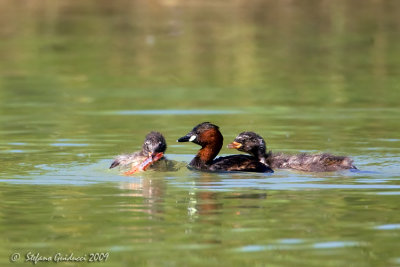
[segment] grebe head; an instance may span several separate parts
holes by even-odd
[[[234,149],[251,154],[252,155],[259,158],[264,155],[265,155],[266,149],[266,144],[263,138],[257,134],[253,132],[249,132],[247,131],[241,133],[237,136],[233,142],[228,145],[228,148]]]
[[[203,147],[210,145],[221,146],[222,148],[223,139],[222,135],[219,130],[219,127],[215,125],[208,122],[203,122],[193,128],[189,133],[182,137],[177,140],[179,142],[192,142],[199,145]]]
[[[167,145],[165,139],[161,133],[153,131],[146,135],[145,140],[142,147],[142,150],[145,154],[154,155],[158,153],[163,153],[166,151]]]

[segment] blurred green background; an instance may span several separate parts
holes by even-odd
[[[9,255],[19,251],[22,257],[30,251],[52,256],[56,252],[80,254],[106,251],[111,255],[105,265],[148,266],[274,266],[392,266],[400,264],[399,243],[400,217],[397,213],[400,187],[398,172],[400,145],[399,133],[400,53],[400,2],[393,0],[319,0],[184,1],[174,0],[59,1],[49,0],[0,0],[0,231],[0,264],[27,265],[24,261],[10,264]],[[308,174],[277,170],[273,176],[241,174],[200,174],[183,168],[177,172],[160,173],[150,172],[133,177],[123,177],[116,171],[107,171],[114,155],[139,149],[146,133],[156,129],[165,135],[168,144],[167,157],[188,163],[199,148],[193,144],[177,144],[175,140],[203,121],[210,121],[220,126],[227,145],[240,131],[253,130],[264,136],[270,149],[292,153],[325,151],[353,157],[361,173]],[[222,154],[236,153],[223,147]]]

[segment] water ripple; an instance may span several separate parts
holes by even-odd
[[[322,242],[313,244],[313,248],[319,249],[323,249],[340,248],[352,246],[354,246],[361,245],[357,242],[345,241],[332,241],[330,242]]]
[[[384,224],[386,225],[381,225],[374,227],[374,229],[381,230],[393,230],[400,229],[400,224]]]
[[[232,114],[236,114],[243,113],[242,111],[232,110],[179,110],[169,109],[171,110],[166,109],[168,110],[121,110],[109,111],[97,112],[93,114],[96,115],[100,115],[98,114],[105,115],[217,115]]]

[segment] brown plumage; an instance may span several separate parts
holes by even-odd
[[[335,171],[339,170],[348,169],[357,169],[353,164],[353,160],[348,157],[344,156],[338,156],[326,153],[318,154],[311,154],[303,153],[295,155],[289,155],[281,153],[271,153],[271,152],[266,155],[266,163],[268,164],[273,168],[295,169],[300,171],[323,172]]]
[[[215,159],[222,147],[223,143],[223,137],[217,126],[208,122],[204,122],[194,127],[192,131],[177,140],[179,142],[186,142],[190,141],[203,147],[198,152],[194,159],[190,162],[189,166],[196,169],[211,171],[235,171],[258,172],[274,172],[267,165],[260,162],[255,157],[246,155],[234,155],[222,157]]]
[[[316,154],[303,153],[295,155],[291,155],[280,153],[271,153],[273,152],[266,153],[266,145],[264,139],[254,132],[243,132],[238,135],[232,143],[227,146],[230,148],[234,148],[247,153],[255,157],[261,162],[266,164],[272,168],[294,169],[296,170],[314,172],[321,172],[334,171],[348,169],[357,169],[353,164],[353,160],[345,156],[338,156],[326,153]]]

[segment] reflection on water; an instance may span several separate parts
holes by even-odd
[[[3,220],[2,225],[8,230],[1,241],[13,239],[13,248],[24,253],[34,250],[46,254],[54,253],[54,246],[64,251],[82,251],[88,253],[95,250],[111,252],[110,265],[125,259],[138,265],[153,258],[150,252],[156,250],[161,257],[171,257],[170,261],[191,265],[201,262],[209,262],[210,257],[216,257],[222,262],[229,256],[232,262],[241,263],[265,257],[272,258],[283,252],[307,265],[310,259],[322,262],[327,258],[332,262],[339,265],[350,260],[374,262],[393,262],[397,254],[396,245],[398,241],[395,235],[385,233],[398,231],[400,218],[396,213],[400,187],[396,169],[399,157],[374,153],[354,157],[361,172],[307,173],[277,169],[274,174],[236,173],[204,173],[189,170],[183,163],[176,171],[163,172],[149,171],[131,176],[122,176],[118,170],[108,170],[112,157],[104,159],[92,159],[83,155],[96,141],[90,139],[57,139],[60,144],[78,144],[84,141],[91,146],[56,146],[67,155],[83,151],[82,160],[62,163],[48,162],[29,166],[39,159],[26,160],[26,167],[12,164],[2,170],[0,182]],[[196,151],[196,147],[189,154],[166,154],[169,159],[188,163]],[[376,257],[358,258],[362,251],[381,254],[390,253],[390,257]],[[0,249],[5,260],[12,252],[9,246]],[[18,147],[32,146],[32,142],[21,142],[16,144],[6,144]],[[186,150],[185,146],[172,146],[171,151]],[[141,136],[133,141],[139,145],[143,141]],[[329,257],[332,253],[340,255],[340,259]],[[50,141],[45,148],[55,148]],[[170,249],[174,250],[177,256],[170,256]],[[135,251],[135,259],[128,257]],[[117,150],[114,145],[106,149]],[[102,229],[100,236],[96,229]]]
[[[52,252],[55,245],[70,251],[69,244],[79,240],[81,244],[76,249],[83,251],[98,249],[108,251],[115,257],[124,257],[135,250],[135,259],[131,261],[139,264],[150,256],[149,252],[155,249],[165,257],[169,247],[174,248],[178,256],[193,265],[197,260],[208,261],[199,255],[193,259],[185,258],[185,251],[196,251],[202,255],[212,255],[220,249],[239,262],[250,257],[248,253],[273,257],[272,253],[289,252],[295,259],[304,258],[319,258],[318,251],[333,251],[347,259],[361,250],[388,251],[386,243],[397,242],[396,238],[384,238],[374,241],[379,247],[371,247],[371,231],[397,231],[399,218],[390,211],[397,209],[397,200],[389,193],[398,191],[397,179],[386,180],[384,185],[375,178],[376,173],[352,173],[345,176],[340,173],[312,174],[279,170],[272,175],[246,173],[230,174],[220,174],[193,172],[184,167],[176,172],[158,172],[150,171],[131,177],[121,176],[118,171],[107,169],[110,159],[91,164],[42,165],[37,167],[43,171],[37,174],[33,172],[24,178],[19,177],[3,180],[1,197],[6,214],[14,210],[20,211],[19,215],[10,215],[3,223],[10,230],[6,236],[17,240],[27,235],[20,227],[37,222],[36,226],[29,227],[39,234],[28,234],[30,242],[16,242],[15,247],[23,251],[38,250],[45,254]],[[100,227],[103,232],[94,238],[95,230]],[[50,229],[40,227],[45,221],[51,225]],[[1,253],[6,254],[10,251],[3,248]],[[20,196],[18,201],[13,200],[14,195]],[[31,214],[29,218],[23,219],[24,214]],[[34,200],[36,205],[25,205]],[[169,155],[170,159],[175,159],[174,155]],[[360,162],[361,166],[369,164]],[[355,181],[360,175],[364,177]],[[19,220],[18,224],[10,223]],[[63,245],[58,245],[62,239]],[[371,183],[374,178],[377,182]]]

